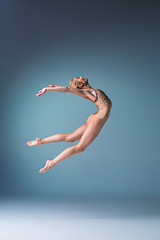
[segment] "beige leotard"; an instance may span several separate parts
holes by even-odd
[[[110,99],[108,97],[102,90],[98,89],[94,89],[96,88],[92,89],[95,91],[96,99],[94,103],[95,103],[98,108],[98,112],[91,115],[91,116],[95,115],[95,117],[97,117],[105,121],[107,121],[108,118],[110,114],[111,106],[112,108],[112,103]]]

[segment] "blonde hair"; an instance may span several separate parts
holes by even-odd
[[[70,82],[69,84],[69,88],[81,88],[77,85],[79,85],[79,81],[78,83],[77,79],[73,78]]]

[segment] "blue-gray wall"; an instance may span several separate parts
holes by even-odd
[[[160,35],[159,28],[158,1],[147,2],[141,1],[15,1],[1,1],[1,18],[2,22],[1,31],[1,75],[1,153],[0,196],[25,196],[72,197],[92,197],[96,198],[115,197],[160,198],[160,191],[159,122],[160,122],[159,95],[160,82],[159,77],[159,50]],[[72,77],[81,76],[87,77],[92,87],[100,88],[111,98],[113,105],[109,119],[96,140],[81,154],[73,156],[56,165],[53,169],[43,174],[39,174],[39,169],[43,167],[47,159],[52,159],[66,148],[77,143],[55,143],[31,148],[25,144],[28,140],[34,140],[37,136],[42,138],[59,133],[70,133],[84,123],[90,114],[97,111],[97,107],[92,103],[78,96],[67,93],[50,92],[38,98],[35,93],[50,83],[67,86]]]

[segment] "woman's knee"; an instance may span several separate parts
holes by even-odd
[[[66,142],[75,142],[76,140],[72,134],[67,134],[66,137]]]
[[[81,146],[77,144],[78,145],[75,145],[77,153],[81,153],[88,147],[82,146]]]

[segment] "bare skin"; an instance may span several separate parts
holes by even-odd
[[[85,123],[73,132],[69,134],[62,133],[51,136],[43,139],[39,138],[37,138],[33,141],[26,142],[29,147],[42,145],[46,143],[57,142],[74,142],[78,140],[80,140],[77,144],[66,149],[62,152],[56,157],[52,160],[47,160],[45,166],[39,170],[39,174],[45,172],[49,170],[58,163],[76,154],[81,153],[94,141],[99,134],[104,125],[106,121],[103,120],[98,117],[96,117],[96,114],[91,114],[93,115],[90,115]],[[47,88],[43,88],[36,96],[40,96],[46,92],[48,91],[69,92],[83,97],[94,102],[95,98],[94,94],[92,94],[92,91],[88,91],[93,89],[92,88],[88,83],[88,79],[82,77],[78,78],[77,78],[79,82],[79,86],[83,86],[83,89],[68,89],[67,87],[63,87],[57,86],[53,84],[49,85],[48,86]]]

